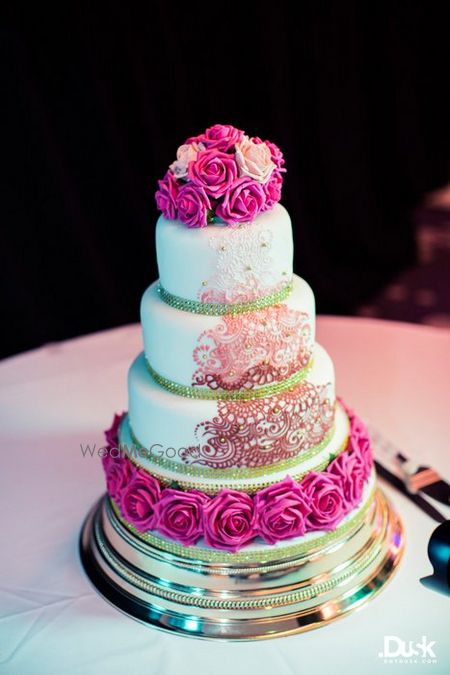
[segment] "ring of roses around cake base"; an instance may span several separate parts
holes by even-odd
[[[280,556],[280,549],[268,546],[262,550],[256,551],[245,548],[235,553],[214,549],[200,548],[196,546],[185,546],[174,541],[170,541],[150,532],[141,533],[121,517],[120,512],[116,504],[110,499],[110,507],[118,521],[135,536],[143,542],[163,551],[178,556],[209,563],[224,563],[228,564],[247,563],[265,563],[278,560]],[[282,548],[283,559],[301,555],[310,551],[313,543],[314,549],[322,548],[340,539],[358,527],[363,521],[373,503],[376,492],[376,486],[374,485],[362,508],[351,518],[334,530],[318,536],[312,541],[300,542]]]
[[[365,485],[372,471],[373,462],[369,439],[363,423],[350,411],[350,435],[347,449],[331,461],[323,472],[310,471],[300,482],[295,482],[291,476],[258,491],[253,498],[245,492],[224,489],[212,497],[197,490],[182,491],[171,488],[162,489],[158,481],[146,471],[135,467],[128,459],[122,456],[115,458],[108,454],[103,459],[108,491],[125,521],[142,533],[157,530],[187,546],[195,544],[203,535],[210,547],[235,552],[258,536],[270,544],[299,536],[314,530],[334,530],[342,519],[361,501]],[[112,427],[107,433],[107,442],[117,442],[117,433],[122,418],[116,416]]]

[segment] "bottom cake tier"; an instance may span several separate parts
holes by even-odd
[[[401,522],[377,487],[370,443],[364,426],[352,411],[340,404],[348,416],[348,437],[338,453],[330,453],[325,464],[294,477],[290,475],[265,487],[250,486],[248,493],[231,489],[201,491],[159,480],[131,461],[127,453],[114,456],[122,418],[116,417],[113,426],[107,433],[107,454],[104,461],[108,492],[92,510],[84,524],[81,541],[82,562],[93,584],[111,603],[134,618],[163,629],[187,635],[235,640],[256,639],[284,635],[316,627],[335,619],[360,606],[382,587],[398,564],[403,548],[403,534]]]

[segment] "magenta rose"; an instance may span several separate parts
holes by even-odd
[[[140,470],[135,472],[131,480],[121,494],[119,506],[123,517],[139,531],[144,532],[155,528],[156,520],[156,505],[159,501],[161,492],[158,481],[152,476],[143,470]]]
[[[177,199],[178,217],[189,227],[203,227],[207,226],[207,218],[208,212],[211,208],[211,203],[205,191],[201,186],[189,183],[181,187],[178,193]]]
[[[233,156],[216,150],[207,150],[199,153],[196,162],[190,162],[188,172],[190,180],[197,185],[203,188],[210,197],[214,198],[218,198],[225,194],[237,177],[237,166]]]
[[[118,434],[121,422],[125,416],[125,412],[119,415],[115,414],[113,421],[112,426],[104,432],[106,441],[106,454],[101,458],[104,471],[106,472],[110,463],[120,461],[121,453],[119,443]]]
[[[346,513],[344,496],[340,477],[331,473],[321,473],[311,472],[300,482],[311,510],[307,518],[307,530],[330,530],[334,529]]]
[[[204,134],[188,139],[186,143],[195,142],[203,142],[208,149],[215,149],[224,152],[229,150],[242,139],[243,131],[240,130],[230,125],[224,125],[216,124],[206,130]]]
[[[108,494],[117,502],[120,502],[121,497],[125,488],[126,488],[136,472],[134,465],[125,457],[121,457],[117,459],[112,459],[106,463],[105,475]]]
[[[372,470],[373,464],[373,456],[371,444],[370,440],[368,437],[359,439],[357,453],[361,459],[364,470],[364,475],[366,480],[370,475]]]
[[[366,477],[364,464],[360,456],[352,452],[343,452],[331,462],[327,468],[327,473],[339,476],[345,501],[345,511],[348,512],[360,502],[363,493]]]
[[[235,552],[256,536],[254,504],[252,498],[248,495],[235,490],[223,489],[204,506],[204,535],[206,543],[212,547]]]
[[[177,215],[177,210],[176,205],[179,186],[175,177],[170,170],[168,171],[163,180],[158,180],[159,189],[155,194],[156,203],[158,208],[166,219],[171,220],[176,219]]]
[[[285,162],[283,154],[279,147],[276,144],[266,140],[265,143],[270,149],[271,155],[272,160],[276,166],[279,170],[286,171],[286,170],[282,168],[284,166]]]
[[[106,440],[108,445],[114,447],[118,444],[118,432],[122,421],[125,416],[125,412],[121,413],[120,415],[116,414],[114,416],[112,426],[104,432]]]
[[[249,222],[254,220],[260,212],[264,209],[266,197],[264,190],[264,186],[260,183],[248,177],[242,177],[234,182],[234,183],[226,193],[221,204],[216,208],[216,215],[221,218],[224,222],[231,223]]]
[[[264,210],[268,210],[274,207],[276,203],[280,202],[282,187],[283,179],[281,174],[278,170],[274,170],[268,182],[265,184],[263,186],[266,198]]]
[[[306,530],[306,519],[311,512],[301,486],[288,476],[282,481],[258,492],[255,498],[255,508],[257,516],[258,533],[269,545],[285,539],[303,535]]]
[[[159,531],[167,536],[180,542],[184,545],[194,545],[203,533],[203,508],[210,498],[206,495],[195,490],[184,492],[174,489],[168,488],[162,491],[162,496],[157,507],[157,521],[156,526]]]

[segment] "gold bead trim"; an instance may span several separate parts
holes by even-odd
[[[274,479],[261,480],[254,483],[242,483],[238,484],[221,481],[221,476],[218,476],[220,469],[211,469],[215,472],[214,483],[203,483],[200,481],[191,481],[180,478],[169,478],[147,468],[141,464],[133,457],[126,453],[129,460],[139,469],[143,469],[153,476],[165,487],[170,486],[180,490],[200,490],[206,494],[211,495],[218,494],[222,489],[235,490],[240,490],[251,495],[258,491],[274,483]],[[329,454],[327,458],[315,466],[305,470],[294,471],[291,475],[293,479],[299,481],[312,471],[323,471],[330,463],[334,459],[340,455],[347,448],[348,440],[348,435],[341,444],[334,452]],[[179,463],[176,470],[180,474],[180,467],[185,466]],[[277,469],[281,472],[284,469]]]
[[[233,315],[257,311],[279,303],[285,300],[291,294],[293,287],[292,281],[280,290],[252,301],[241,303],[206,303],[194,300],[188,300],[168,292],[160,283],[157,289],[160,298],[167,304],[176,309],[202,315],[214,316]],[[206,286],[208,282],[201,282]]]
[[[247,478],[256,478],[288,469],[299,464],[299,460],[307,461],[321,452],[331,441],[337,428],[333,426],[326,436],[320,442],[295,456],[276,463],[253,467],[233,467],[224,469],[208,467],[199,467],[174,461],[170,459],[147,453],[145,457],[151,464],[179,474],[200,478],[212,478],[221,480],[228,477],[234,480],[241,480]],[[131,439],[136,450],[136,454],[146,449],[135,436],[133,431],[129,425]],[[133,452],[129,450],[126,443],[121,444],[128,458],[139,466],[147,467],[139,463]],[[345,448],[348,441],[348,433],[344,441],[337,451],[338,455],[341,451],[341,447]]]
[[[251,400],[263,398],[278,394],[294,387],[304,379],[313,366],[313,359],[303,368],[284,380],[268,385],[263,386],[256,389],[239,390],[213,390],[203,387],[193,387],[177,383],[161,375],[154,370],[146,358],[146,366],[151,376],[156,383],[171,393],[192,399],[211,400],[224,400],[228,401],[245,400]]]
[[[115,502],[109,497],[111,506],[115,516],[121,524],[139,539],[163,551],[182,557],[205,562],[233,564],[242,562],[255,563],[263,563],[279,559],[281,554],[284,558],[299,556],[310,551],[312,547],[316,548],[326,546],[343,536],[359,525],[364,519],[373,501],[376,489],[375,484],[363,507],[349,520],[335,530],[318,537],[311,541],[298,543],[281,549],[267,546],[267,551],[254,551],[250,552],[243,550],[233,553],[227,551],[208,549],[192,546],[186,546],[163,539],[151,533],[141,533],[129,523],[123,519]]]

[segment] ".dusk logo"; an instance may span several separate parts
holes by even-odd
[[[411,640],[404,640],[397,636],[393,635],[384,635],[383,651],[378,652],[378,657],[383,659],[389,663],[393,662],[404,663],[420,663],[424,664],[437,662],[434,648],[437,641],[428,641],[427,636],[422,636],[420,642],[415,642]]]

